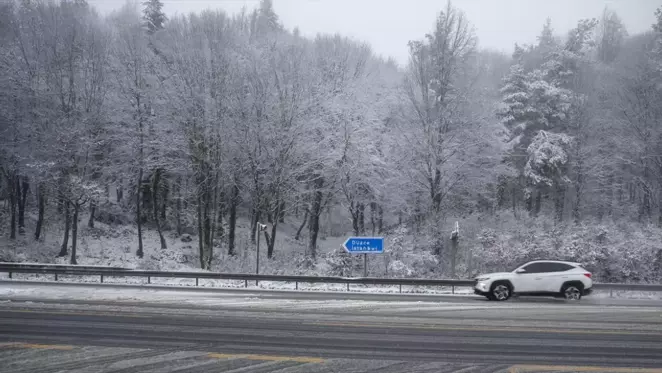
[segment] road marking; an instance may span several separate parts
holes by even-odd
[[[326,360],[320,358],[308,357],[281,356],[269,355],[247,354],[232,354],[214,353],[210,353],[206,355],[211,358],[226,359],[232,359],[230,358],[241,359],[255,360],[266,361],[290,361],[304,363],[322,363]]]
[[[505,332],[524,332],[543,333],[566,334],[587,334],[610,335],[633,335],[662,336],[662,332],[630,331],[601,330],[591,329],[556,329],[526,328],[510,327],[506,328],[484,327],[467,327],[421,324],[423,325],[412,325],[402,324],[398,325],[388,324],[372,324],[344,322],[326,322],[322,323],[313,323],[310,325],[325,326],[337,326],[360,327],[392,328],[434,330],[461,331],[482,331]]]
[[[5,312],[27,313],[38,314],[54,315],[75,316],[108,316],[130,318],[150,318],[151,316],[133,314],[121,313],[105,313],[101,312],[79,311],[61,311],[39,310],[34,310],[10,309]]]
[[[662,373],[662,369],[656,368],[629,368],[625,367],[621,368],[617,367],[607,367],[585,366],[566,366],[544,365],[514,365],[509,368],[509,373],[536,372],[590,372],[613,373]]]
[[[63,345],[52,345],[38,344],[34,344],[15,342],[8,343],[0,343],[0,348],[18,348],[41,349],[65,350],[73,350],[74,348],[73,346]]]

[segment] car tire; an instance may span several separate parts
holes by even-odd
[[[504,301],[509,299],[512,295],[512,287],[509,283],[505,282],[495,282],[491,287],[489,296],[496,301]]]
[[[582,297],[583,290],[583,286],[574,283],[570,283],[564,285],[561,290],[561,293],[564,299],[568,301],[579,301]]]

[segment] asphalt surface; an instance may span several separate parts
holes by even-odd
[[[0,282],[0,372],[78,372],[130,373],[147,372],[274,372],[285,373],[308,372],[530,372],[538,371],[591,372],[662,372],[662,304],[658,301],[585,300],[576,304],[544,299],[518,299],[506,302],[489,302],[477,297],[454,297],[366,296],[348,300],[341,294],[301,293],[252,291],[223,291],[200,293],[146,289],[141,290],[104,286],[51,286],[21,283]]]

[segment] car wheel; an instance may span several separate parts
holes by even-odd
[[[568,284],[567,286],[566,284],[562,290],[562,293],[565,299],[571,301],[577,301],[581,299],[582,295],[582,290],[580,286],[572,284]]]
[[[491,289],[490,294],[493,299],[497,301],[504,301],[510,298],[512,293],[511,287],[506,283],[500,282],[502,283],[496,283],[492,285]]]

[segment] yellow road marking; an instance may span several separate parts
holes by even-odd
[[[65,350],[71,350],[75,347],[66,345],[54,345],[38,344],[34,344],[15,342],[10,343],[0,343],[0,348],[18,348],[41,349]]]
[[[607,367],[585,366],[566,366],[544,365],[514,365],[509,368],[509,373],[536,372],[590,372],[613,373],[662,373],[662,369],[656,368],[647,368]]]
[[[226,359],[232,358],[241,359],[255,360],[266,361],[291,361],[303,363],[323,363],[325,359],[310,357],[279,356],[271,355],[247,354],[233,354],[213,353],[209,353],[207,356],[211,358]]]
[[[589,334],[612,335],[660,335],[662,338],[662,332],[630,331],[603,330],[589,329],[554,329],[532,328],[510,327],[506,328],[484,327],[468,327],[424,324],[420,325],[395,324],[377,324],[355,323],[331,322],[323,323],[312,323],[312,325],[327,326],[369,327],[386,328],[403,328],[431,330],[466,331],[483,331],[506,332],[534,332],[543,333],[566,334]]]

